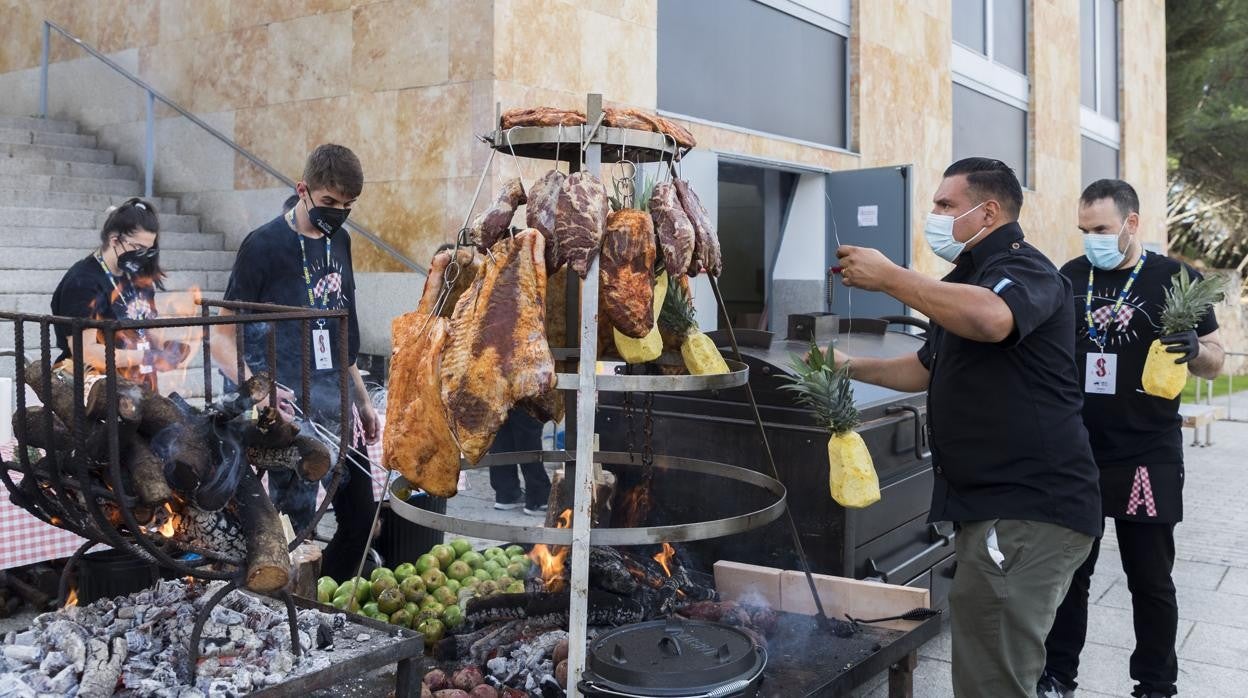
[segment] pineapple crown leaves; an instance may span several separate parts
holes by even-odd
[[[613,178],[612,183],[613,194],[609,195],[608,198],[612,211],[618,211],[627,208],[633,208],[648,212],[650,199],[654,189],[659,180],[658,174],[643,177],[641,189],[635,190],[635,181],[628,177],[620,178]],[[620,189],[634,188],[632,195]],[[631,186],[622,184],[630,180],[634,182]],[[631,195],[631,206],[626,205]]]
[[[1166,292],[1165,303],[1161,314],[1162,336],[1193,330],[1213,305],[1224,299],[1225,279],[1220,277],[1193,279],[1184,264],[1172,278],[1171,286]]]
[[[660,328],[683,338],[698,330],[694,308],[682,284],[675,279],[669,279],[668,288],[658,320]]]
[[[794,356],[792,365],[795,375],[782,377],[791,383],[780,388],[795,393],[797,402],[810,408],[815,412],[816,421],[834,435],[845,433],[854,429],[860,422],[859,412],[855,406],[851,381],[848,374],[848,365],[836,366],[831,346],[825,354],[814,343],[806,357]]]

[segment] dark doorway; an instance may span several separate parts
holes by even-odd
[[[779,170],[723,161],[718,164],[718,232],[722,250],[724,273],[718,282],[731,318],[726,318],[721,310],[718,317],[721,325],[730,321],[733,327],[765,328],[767,293],[771,283],[770,275],[788,209],[799,175]]]

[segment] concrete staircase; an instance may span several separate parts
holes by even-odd
[[[51,296],[66,269],[97,246],[107,207],[143,193],[143,185],[136,168],[116,164],[114,152],[98,148],[95,135],[80,134],[76,123],[23,117],[0,116],[0,311],[49,314]],[[161,217],[161,262],[170,275],[166,280],[167,291],[158,295],[158,304],[189,308],[188,289],[198,288],[205,297],[219,298],[224,291],[235,254],[224,249],[224,235],[201,231],[197,216],[178,214],[178,200],[158,197],[152,199]],[[183,393],[202,394],[202,357],[195,358]],[[36,326],[24,330],[27,357],[38,357],[40,337]],[[11,349],[14,345],[14,326],[5,320],[0,323],[0,348]],[[13,376],[12,358],[0,358],[0,375]]]

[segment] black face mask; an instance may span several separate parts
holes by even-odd
[[[120,270],[130,276],[143,275],[150,272],[155,266],[158,258],[158,249],[154,247],[145,249],[125,251],[117,256],[117,263]]]
[[[350,214],[350,208],[322,207],[307,205],[309,219],[313,226],[328,238],[332,238],[340,230]]]

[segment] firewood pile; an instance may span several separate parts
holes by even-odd
[[[296,616],[301,645],[309,653],[299,658],[292,652],[290,627],[283,607],[247,593],[231,593],[212,610],[203,632],[205,648],[193,680],[186,667],[188,641],[198,612],[222,583],[166,581],[139,593],[40,615],[26,632],[9,632],[0,644],[0,696],[74,695],[83,698],[106,696],[191,697],[240,695],[325,668],[349,655],[372,650],[366,645],[381,640],[349,630],[346,616],[305,609]]]
[[[87,382],[84,400],[76,398],[73,374],[58,368],[45,377],[46,367],[35,361],[26,366],[22,378],[43,403],[13,414],[14,429],[35,450],[29,472],[16,463],[4,466],[24,475],[13,500],[48,521],[100,542],[111,543],[113,532],[128,540],[145,535],[172,554],[191,551],[209,559],[220,570],[237,570],[246,589],[266,594],[286,588],[291,578],[291,560],[281,519],[253,469],[290,468],[310,481],[319,481],[333,465],[329,449],[315,437],[302,433],[298,425],[284,421],[273,407],[254,409],[271,394],[272,382],[266,374],[255,374],[237,391],[200,410],[175,395],[167,397],[142,385],[118,379],[115,407],[117,436],[120,447],[121,483],[114,482],[109,473],[109,398],[104,378]],[[112,531],[104,531],[92,515],[92,507],[102,513]],[[131,513],[139,529],[127,524],[123,509]],[[86,479],[76,464],[86,463]],[[134,544],[135,551],[145,556],[144,548]]]

